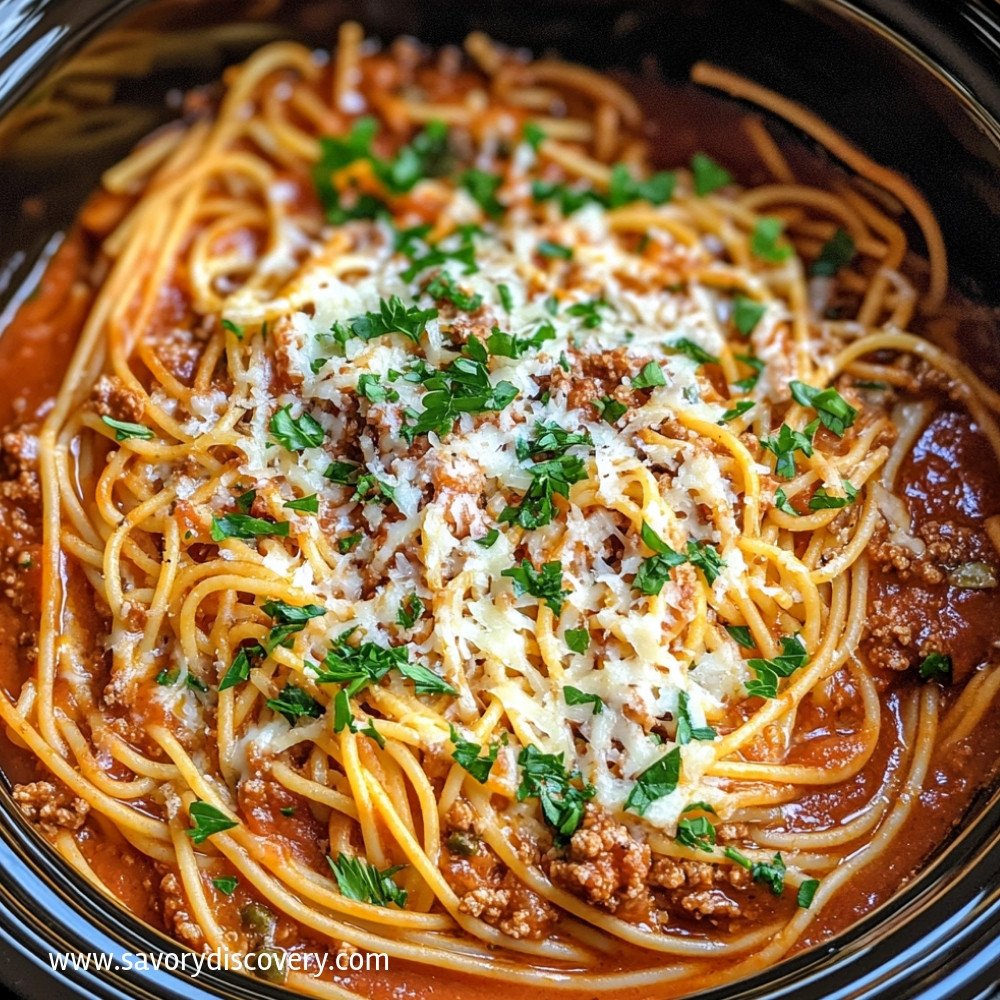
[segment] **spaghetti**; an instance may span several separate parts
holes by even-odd
[[[213,112],[155,135],[112,171],[82,217],[101,242],[88,282],[80,341],[37,440],[43,535],[37,662],[0,711],[8,731],[79,803],[49,831],[65,859],[98,886],[93,830],[155,868],[163,923],[188,945],[244,953],[357,949],[385,953],[403,969],[395,983],[510,981],[567,995],[669,996],[755,972],[803,945],[843,888],[880,861],[912,816],[938,746],[955,747],[978,729],[1000,683],[987,657],[959,696],[949,685],[963,669],[948,644],[916,643],[880,623],[870,581],[888,566],[985,595],[996,584],[993,522],[966,540],[975,558],[938,557],[910,518],[899,478],[947,392],[1000,456],[993,395],[961,362],[906,328],[948,312],[945,244],[920,193],[783,98],[703,64],[693,78],[784,116],[887,195],[803,183],[758,118],[745,125],[772,182],[744,190],[717,161],[700,154],[678,171],[653,171],[639,102],[611,78],[554,60],[527,62],[478,35],[436,59],[409,42],[378,51],[349,23],[328,66],[297,44],[274,42],[225,74],[225,94]],[[316,996],[373,995],[380,987],[355,975],[287,973],[289,987]],[[913,277],[895,202],[921,226],[930,269]],[[824,821],[814,804],[848,786],[870,793],[862,808]],[[29,813],[43,820],[53,784],[15,793]]]

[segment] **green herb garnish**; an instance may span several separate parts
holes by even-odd
[[[221,810],[209,803],[197,799],[189,805],[188,812],[193,825],[185,832],[195,844],[200,844],[215,834],[237,827],[238,823],[228,818]]]
[[[592,709],[591,715],[598,715],[602,714],[604,706],[604,702],[598,695],[582,691],[574,686],[566,685],[563,689],[564,699],[565,703],[570,706],[581,705],[590,705]]]
[[[386,908],[391,903],[401,908],[405,908],[408,893],[399,887],[392,877],[405,866],[393,866],[381,871],[365,860],[339,853],[336,860],[328,856],[327,860],[338,884],[341,893],[348,898]]]
[[[748,665],[756,674],[756,678],[747,682],[745,686],[749,695],[765,698],[773,698],[777,696],[779,678],[789,677],[808,662],[808,655],[799,635],[787,636],[782,639],[782,653],[772,659],[753,658],[747,661]]]
[[[643,816],[650,806],[657,800],[673,792],[679,783],[681,764],[681,752],[679,747],[675,747],[643,771],[637,778],[626,800],[624,808]]]

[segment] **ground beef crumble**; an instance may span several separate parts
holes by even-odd
[[[519,880],[474,832],[474,816],[470,807],[460,801],[448,813],[441,862],[441,870],[449,884],[460,898],[459,909],[480,919],[514,938],[538,940],[550,934],[559,918],[558,910]]]
[[[650,846],[633,838],[625,825],[615,821],[602,809],[592,804],[587,805],[582,825],[572,836],[564,857],[558,850],[551,852],[548,873],[552,882],[592,903],[616,913],[627,901],[642,900],[647,894],[647,883],[651,862]]]
[[[749,871],[737,865],[718,865],[705,862],[659,857],[652,864],[650,872],[650,884],[667,890],[666,896],[673,909],[698,919],[707,919],[716,924],[722,918],[733,920],[747,915],[745,904],[725,890],[727,889],[746,890],[751,882]]]
[[[164,924],[168,931],[179,940],[196,951],[201,951],[206,944],[204,936],[199,926],[187,910],[188,903],[178,876],[169,870],[161,879],[159,887]]]
[[[89,803],[73,794],[66,786],[49,781],[38,781],[27,784],[14,785],[12,796],[28,820],[37,824],[45,835],[51,837],[61,830],[77,831],[84,825],[90,808]]]
[[[641,390],[635,390],[622,382],[625,377],[639,374],[645,359],[638,359],[630,355],[626,347],[595,353],[574,353],[569,360],[570,371],[557,366],[551,373],[549,387],[552,392],[566,393],[567,405],[570,409],[592,409],[594,401],[608,396],[629,407],[637,404]]]
[[[98,415],[111,417],[119,421],[138,422],[143,418],[145,406],[141,395],[129,387],[117,376],[101,375],[91,393],[91,400]]]

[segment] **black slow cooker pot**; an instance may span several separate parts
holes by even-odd
[[[666,79],[684,79],[695,59],[707,59],[742,73],[810,107],[880,161],[909,175],[931,200],[947,237],[956,283],[964,292],[995,307],[1000,303],[1000,8],[996,0],[631,0],[534,0],[529,4],[492,0],[62,0],[0,0],[0,329],[24,286],[101,172],[158,123],[176,114],[176,97],[184,88],[215,79],[223,67],[269,39],[286,36],[329,47],[339,21],[350,15],[383,39],[407,32],[430,42],[457,42],[471,29],[482,29],[504,42],[562,54],[599,67],[635,67],[652,55]],[[984,790],[945,846],[896,896],[842,935],[749,980],[699,995],[705,1000],[932,998],[943,1000],[1000,997],[1000,788]],[[66,866],[23,819],[5,788],[0,787],[0,981],[25,998],[88,996],[106,998],[288,997],[278,987],[230,974],[204,971],[196,980],[170,971],[137,968],[129,956],[153,952],[176,955],[179,946],[117,908]],[[103,32],[134,28],[134,61],[112,73],[98,56]],[[106,971],[52,970],[51,955],[96,952],[112,956]],[[40,94],[61,102],[62,113],[46,124],[23,128],[24,112]],[[1000,343],[972,345],[980,370],[1000,357]]]

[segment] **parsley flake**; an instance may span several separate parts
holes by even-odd
[[[596,790],[591,784],[582,783],[582,777],[578,771],[566,772],[562,753],[556,755],[543,753],[530,743],[520,753],[517,761],[521,771],[521,781],[516,794],[518,802],[533,797],[539,800],[546,823],[555,831],[557,843],[566,843],[582,822],[586,802],[596,794]]]
[[[234,828],[240,825],[235,821],[231,820],[220,810],[212,804],[197,799],[188,806],[188,813],[193,825],[185,832],[195,844],[200,844],[215,834]]]
[[[567,685],[563,689],[564,699],[565,703],[570,706],[581,705],[592,705],[592,710],[591,714],[596,716],[602,714],[604,707],[604,701],[597,695],[583,691],[573,686]]]
[[[291,417],[291,403],[274,412],[269,424],[269,430],[279,445],[292,452],[300,452],[308,448],[321,446],[325,436],[322,426],[309,414],[304,412],[297,418]]]
[[[365,860],[339,853],[336,860],[328,856],[327,860],[336,879],[340,892],[349,899],[384,907],[391,903],[401,908],[405,908],[408,893],[397,885],[392,876],[406,866],[393,866],[381,871]]]
[[[106,425],[115,430],[115,440],[119,442],[131,439],[152,440],[154,436],[153,431],[141,424],[118,420],[108,415],[102,415],[101,419]]]
[[[450,738],[453,745],[452,759],[471,775],[480,784],[485,784],[496,761],[500,744],[495,742],[490,747],[486,755],[480,756],[482,745],[470,741],[464,740],[453,726],[449,726]]]
[[[756,678],[747,682],[745,686],[749,695],[765,698],[773,698],[777,696],[779,678],[789,678],[794,672],[807,664],[808,655],[799,635],[787,636],[782,639],[782,653],[772,659],[753,658],[747,661],[748,665],[756,674]]]
[[[699,197],[703,197],[732,183],[733,179],[732,175],[716,161],[704,153],[698,152],[691,157],[690,165],[693,177],[695,194]]]
[[[626,800],[624,808],[643,816],[651,805],[657,800],[673,792],[678,787],[681,767],[681,747],[675,747],[639,774]]]
[[[562,564],[558,561],[545,562],[538,571],[528,559],[522,559],[521,564],[502,571],[501,576],[512,580],[515,595],[520,596],[526,593],[544,601],[553,613],[557,615],[561,613],[564,598],[570,591],[563,589]]]

